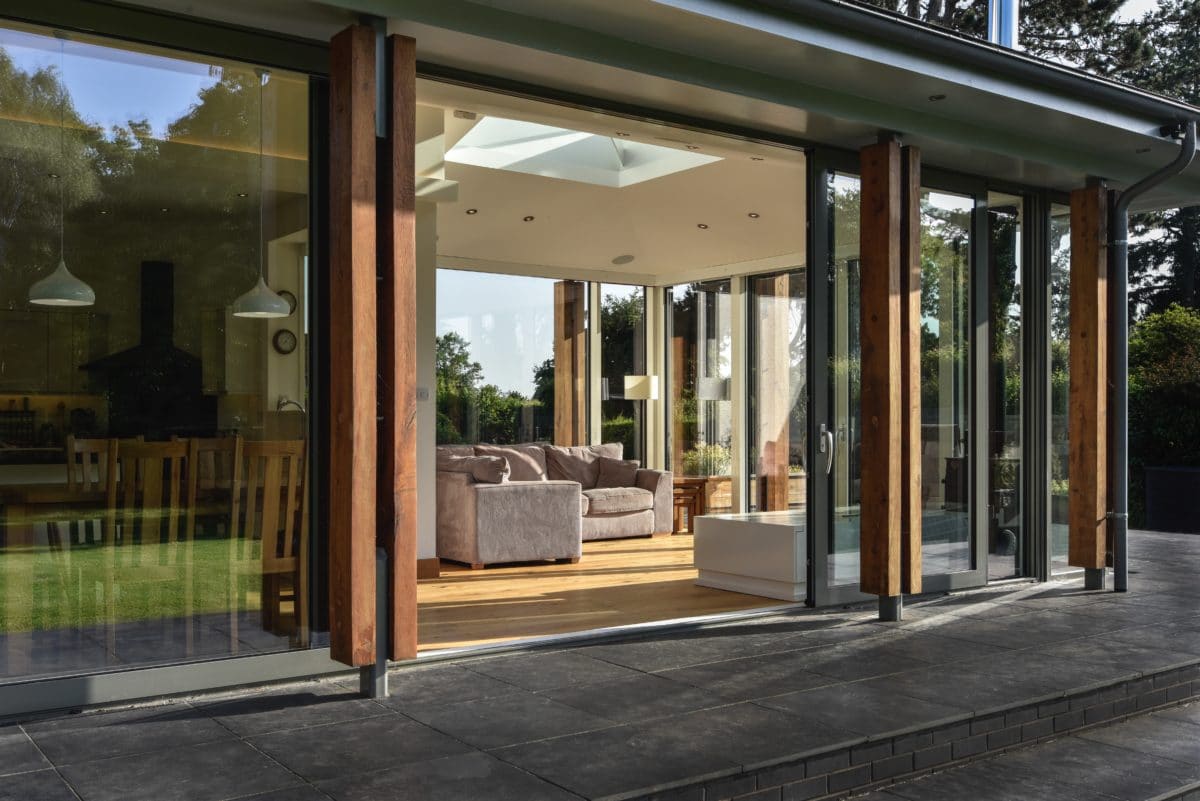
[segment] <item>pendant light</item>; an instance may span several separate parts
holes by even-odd
[[[89,306],[95,304],[95,293],[89,285],[72,274],[65,265],[65,182],[66,178],[65,127],[66,86],[65,79],[65,33],[55,32],[60,41],[60,77],[62,95],[60,103],[60,172],[50,176],[58,181],[60,222],[60,259],[56,269],[48,276],[34,283],[29,290],[28,299],[31,304],[61,307],[76,307]]]
[[[263,163],[264,159],[264,148],[263,101],[265,85],[269,79],[269,73],[265,70],[258,70],[259,84],[259,159],[258,163],[259,203],[259,227],[258,280],[253,288],[239,297],[233,304],[232,311],[234,316],[252,318],[285,318],[291,314],[290,304],[265,283],[264,270],[265,253]]]

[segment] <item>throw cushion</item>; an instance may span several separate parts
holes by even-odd
[[[598,460],[599,467],[596,488],[632,487],[636,485],[636,475],[641,464],[636,460],[623,460],[610,458],[602,455]]]
[[[599,488],[587,490],[583,493],[588,500],[589,515],[637,512],[653,508],[654,498],[653,494],[647,490],[634,487],[618,487],[616,488]]]
[[[476,445],[474,451],[477,456],[493,456],[505,459],[510,467],[510,481],[547,481],[547,465],[545,452],[541,446],[527,445],[498,446],[493,445]]]
[[[610,443],[594,446],[544,446],[548,475],[551,480],[566,480],[579,482],[584,490],[594,488],[598,479],[599,469],[598,460],[601,456],[620,460],[623,452],[623,443]]]
[[[509,478],[509,465],[505,459],[497,456],[460,456],[445,454],[439,454],[437,461],[437,470],[442,471],[466,473],[471,475],[477,482],[496,484],[503,483]]]

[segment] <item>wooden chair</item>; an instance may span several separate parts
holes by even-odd
[[[97,491],[105,488],[109,471],[109,439],[87,438],[77,438],[68,434],[65,445],[68,489],[73,492],[80,491],[84,492]]]
[[[115,649],[115,628],[118,571],[132,576],[131,583],[157,583],[161,594],[160,606],[166,606],[167,599],[182,592],[183,611],[188,633],[188,653],[192,651],[193,575],[192,546],[195,522],[195,482],[187,479],[192,472],[188,467],[192,446],[187,441],[155,442],[109,440],[109,445],[103,537],[108,583],[106,595],[110,648]]]
[[[230,531],[231,564],[238,566],[231,571],[231,591],[230,618],[232,647],[236,653],[238,645],[238,615],[241,575],[262,575],[262,617],[264,630],[275,631],[283,630],[283,604],[286,591],[293,604],[293,630],[300,645],[306,644],[309,633],[307,563],[308,509],[306,449],[304,440],[286,441],[244,441],[236,456],[233,483],[233,500]]]
[[[242,439],[236,435],[227,437],[195,438],[186,439],[190,449],[188,481],[194,482],[195,500],[195,525],[199,536],[216,534],[220,536],[229,536],[228,528],[232,506],[234,474],[240,455]]]

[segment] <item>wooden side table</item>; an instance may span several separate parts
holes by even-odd
[[[694,520],[707,512],[709,479],[704,477],[675,476],[673,480],[673,533],[694,533]],[[686,516],[686,528],[683,522]]]

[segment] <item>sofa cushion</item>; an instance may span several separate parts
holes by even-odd
[[[636,485],[636,477],[640,464],[637,460],[622,460],[601,456],[598,460],[598,476],[595,488],[632,487]]]
[[[436,450],[439,457],[443,455],[464,456],[475,456],[474,445],[439,445]]]
[[[548,475],[551,480],[566,480],[579,482],[584,490],[596,487],[599,471],[598,459],[602,457],[621,459],[624,446],[620,443],[610,443],[592,446],[544,446]]]
[[[540,445],[513,445],[509,446],[487,445],[477,445],[474,449],[475,455],[500,457],[506,460],[510,467],[510,481],[547,481],[546,453]]]
[[[465,473],[471,475],[477,482],[495,484],[504,483],[508,478],[510,473],[508,463],[502,457],[488,456],[460,456],[449,454],[438,454],[437,467],[438,471]]]
[[[637,512],[653,508],[654,498],[653,494],[646,490],[634,487],[615,487],[584,490],[583,494],[587,497],[588,513],[592,515]]]

